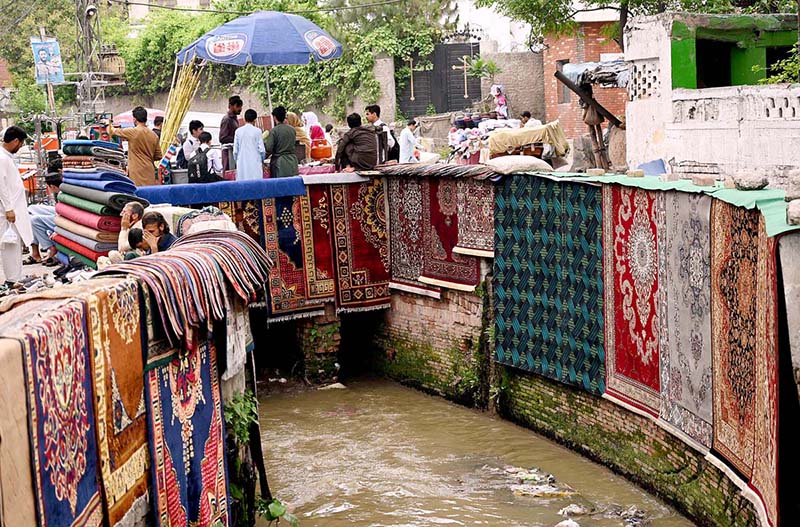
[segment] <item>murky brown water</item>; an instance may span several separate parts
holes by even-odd
[[[484,525],[509,527],[528,526],[550,527],[565,519],[557,511],[573,503],[603,511],[590,516],[572,517],[583,527],[618,527],[628,525],[613,511],[634,506],[646,513],[652,527],[689,527],[693,524],[653,497],[608,470],[532,432],[487,414],[473,411],[387,381],[362,381],[349,384],[347,389],[264,396],[261,402],[261,423],[267,468],[273,493],[289,504],[301,521],[301,527],[378,526]],[[535,468],[554,476],[558,485],[566,484],[578,493],[569,497],[543,498],[519,494],[531,490],[510,470]]]

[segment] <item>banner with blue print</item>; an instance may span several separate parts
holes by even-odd
[[[60,84],[64,83],[64,73],[58,41],[54,38],[31,38],[31,45],[34,57],[36,85],[56,84]]]

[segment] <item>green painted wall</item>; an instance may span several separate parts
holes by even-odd
[[[766,48],[762,47],[749,47],[745,48],[734,48],[731,52],[731,84],[735,86],[740,85],[749,85],[758,84],[758,82],[766,77]],[[758,71],[753,71],[754,64],[759,67]]]
[[[709,27],[691,26],[677,19],[673,22],[671,39],[672,71],[672,88],[697,89],[696,38],[736,43],[731,52],[731,85],[751,85],[756,84],[765,77],[766,59],[766,47],[792,47],[797,41],[797,34],[795,30],[779,29],[775,21],[768,17],[726,17],[722,20],[712,17],[705,21]],[[759,71],[753,71],[753,66],[758,66]]]
[[[697,89],[696,54],[696,43],[693,37],[678,40],[673,39],[671,43],[672,55],[672,88],[680,88]]]

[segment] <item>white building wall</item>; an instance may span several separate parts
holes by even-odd
[[[490,8],[477,8],[471,0],[459,0],[457,5],[459,20],[459,26],[463,27],[468,24],[470,28],[482,31],[484,39],[492,41],[496,48],[492,45],[490,51],[503,53],[507,52],[528,51],[526,44],[529,31],[528,25],[513,21]]]
[[[628,166],[633,167],[652,160],[666,158],[666,124],[671,121],[672,111],[670,100],[672,95],[671,80],[671,18],[656,16],[636,19],[625,28],[625,59],[629,64],[631,74],[628,88],[629,101],[626,107],[626,132]]]
[[[670,28],[673,19],[671,15],[635,18],[626,29],[626,46],[625,57],[631,67],[630,100],[626,109],[627,157],[630,167],[659,158],[672,165],[689,164],[716,165],[721,175],[728,176],[749,172],[769,177],[773,187],[784,187],[787,169],[800,167],[800,85],[739,86],[693,90],[689,89],[672,89]]]

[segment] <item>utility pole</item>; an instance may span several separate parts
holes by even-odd
[[[85,69],[78,84],[78,96],[81,113],[95,113],[95,92],[94,87],[95,65],[99,66],[100,35],[99,26],[99,14],[97,6],[90,0],[76,0],[76,17],[78,25],[78,41],[76,62],[79,68]]]

